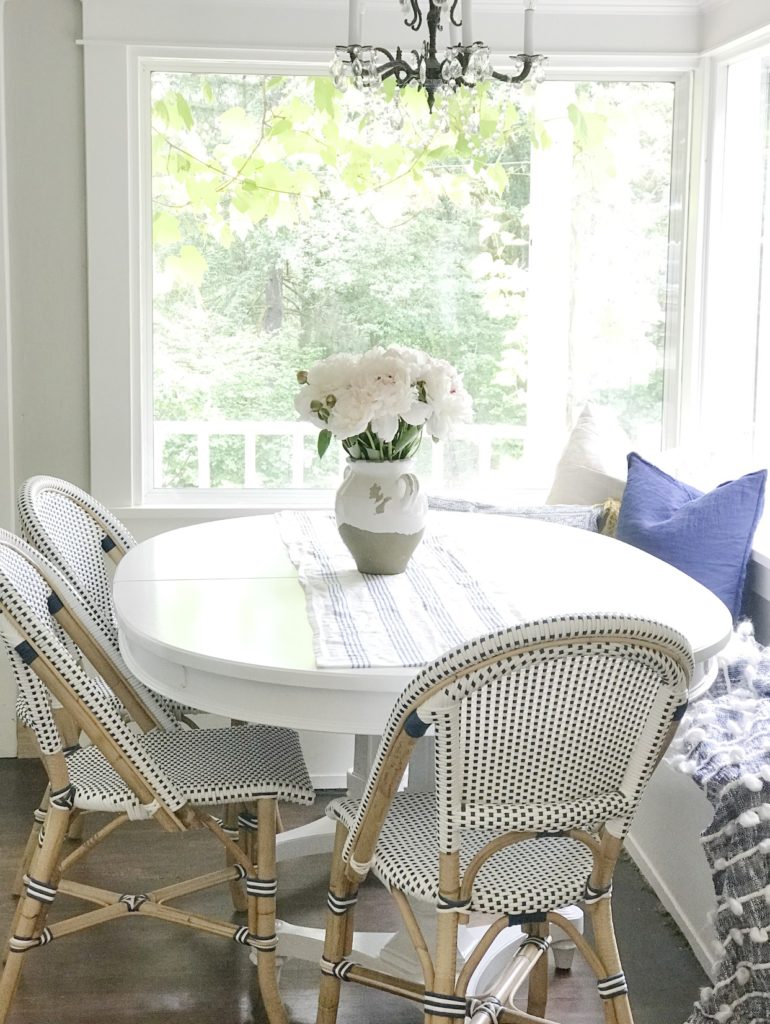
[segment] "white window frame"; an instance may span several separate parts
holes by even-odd
[[[704,288],[703,333],[699,423],[701,443],[719,455],[722,414],[729,419],[737,464],[741,458],[750,469],[758,459],[770,457],[770,414],[758,399],[759,394],[770,395],[770,366],[767,319],[770,314],[770,254],[766,251],[759,267],[764,183],[760,173],[763,142],[758,131],[734,138],[730,114],[735,99],[728,87],[731,70],[735,87],[737,74],[743,76],[758,128],[762,106],[761,90],[767,90],[770,73],[770,36],[725,51],[706,61],[711,85],[711,163],[704,226]],[[745,263],[740,257],[743,253],[749,254]]]
[[[180,504],[197,509],[203,518],[236,507],[252,510],[328,503],[329,496],[316,491],[244,491],[179,492],[161,496],[149,490],[140,465],[144,442],[142,425],[151,396],[143,386],[142,339],[152,321],[149,259],[149,186],[143,195],[141,167],[149,184],[149,136],[142,90],[152,69],[167,69],[184,59],[212,71],[318,74],[327,71],[329,50],[267,48],[249,44],[258,33],[243,3],[217,3],[215,12],[200,13],[207,5],[196,8],[201,24],[217,19],[216,33],[243,40],[237,49],[222,38],[216,46],[168,45],[168,39],[178,30],[168,15],[176,0],[164,4],[156,16],[144,6],[141,19],[112,27],[122,38],[107,34],[110,18],[97,17],[106,11],[99,0],[84,0],[87,195],[88,205],[91,449],[91,490],[121,515],[144,509],[156,515],[161,502],[172,516]],[[685,196],[689,173],[693,72],[697,62],[691,57],[590,57],[550,59],[548,77],[672,81],[675,85],[675,116],[671,200],[669,295],[681,294],[684,280],[684,245],[687,229]],[[684,302],[678,302],[678,315],[668,318],[664,380],[664,447],[678,444],[682,409],[687,403],[689,360],[684,338]],[[136,32],[157,21],[158,43],[136,38]],[[189,20],[189,7],[185,29],[194,36]],[[499,65],[505,66],[506,54],[499,54]]]

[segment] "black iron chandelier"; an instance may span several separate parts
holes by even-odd
[[[524,52],[511,57],[513,64],[510,74],[503,74],[493,68],[489,46],[473,39],[472,0],[427,0],[427,13],[422,14],[426,0],[399,0],[408,27],[418,32],[427,22],[428,39],[421,46],[405,55],[400,46],[393,52],[383,47],[362,43],[362,8],[364,0],[349,0],[349,42],[336,47],[330,69],[335,83],[340,89],[352,85],[363,91],[376,90],[386,79],[393,78],[400,89],[414,84],[424,90],[431,111],[438,97],[450,95],[460,87],[474,87],[485,80],[495,80],[519,86],[529,79],[536,83],[544,78],[545,56],[533,53],[534,0],[524,0]],[[450,43],[441,54],[437,41],[438,33],[447,28],[450,35]]]

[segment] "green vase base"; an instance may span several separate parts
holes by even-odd
[[[344,523],[338,525],[340,536],[353,557],[359,572],[378,575],[395,575],[404,572],[413,553],[422,539],[424,530],[409,535],[398,533],[378,533],[367,531]]]

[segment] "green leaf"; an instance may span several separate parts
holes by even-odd
[[[427,151],[426,156],[430,161],[443,161],[452,157],[455,152],[454,148],[444,144],[441,144]]]
[[[185,181],[185,187],[190,202],[193,208],[198,211],[206,209],[215,210],[218,206],[220,197],[215,181],[209,178],[188,176]]]
[[[326,112],[330,117],[334,117],[334,99],[336,92],[336,88],[330,78],[319,77],[314,79],[314,96],[316,107],[320,110]]]
[[[385,99],[389,101],[392,100],[395,95],[397,88],[397,83],[395,77],[387,78],[382,82],[381,87],[382,93]]]
[[[574,128],[575,139],[579,147],[585,149],[600,148],[604,143],[608,130],[607,116],[598,113],[581,111],[575,104],[570,104],[568,108],[568,116]]]
[[[285,117],[275,117],[271,123],[268,134],[268,137],[273,138],[289,131],[293,127],[289,119]]]
[[[326,429],[322,429],[318,434],[317,449],[319,458],[322,458],[329,447],[333,436],[330,430]]]
[[[153,113],[156,118],[161,121],[164,127],[167,127],[169,123],[169,112],[166,103],[162,100],[157,100],[153,106]]]
[[[339,126],[336,121],[330,120],[324,124],[322,131],[324,137],[328,143],[332,145],[336,144],[339,139]]]
[[[281,107],[277,113],[286,117],[296,126],[307,122],[312,116],[314,112],[313,108],[298,96],[294,96],[289,99],[287,103]]]
[[[153,243],[157,245],[164,245],[173,243],[179,241],[181,237],[179,225],[179,222],[176,216],[164,210],[161,210],[154,213],[153,218]]]
[[[185,285],[191,285],[199,289],[208,266],[204,257],[197,247],[189,245],[184,245],[177,256],[169,256],[166,262],[166,268],[170,271],[177,283]]]
[[[190,108],[184,96],[180,92],[175,95],[177,111],[182,121],[187,129],[192,129],[194,122]]]
[[[498,195],[503,195],[508,185],[508,175],[504,167],[500,164],[494,164],[486,168],[486,177],[497,191]]]

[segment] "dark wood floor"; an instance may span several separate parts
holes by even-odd
[[[262,1024],[266,1021],[248,952],[232,943],[134,916],[30,952],[8,1024],[163,1024],[178,1019],[188,1024]],[[672,921],[666,916],[629,861],[623,863],[616,879],[615,917],[619,944],[631,990],[636,1024],[683,1024],[701,985],[707,980]],[[172,879],[222,866],[220,849],[205,833],[171,837],[147,822],[123,829],[79,869],[84,880],[133,893]],[[30,815],[44,786],[41,768],[35,761],[0,760],[0,936],[6,937],[14,904],[8,892],[29,829]],[[311,926],[323,924],[328,860],[320,856],[283,866],[279,878],[279,911],[284,918]],[[578,957],[572,972],[553,976],[548,1015],[567,1024],[596,1024],[603,1019],[592,978]],[[422,1017],[415,1005],[350,984],[343,986],[339,1024],[418,1024]],[[281,988],[292,1024],[314,1023],[319,968],[309,963],[289,960],[282,969]],[[385,891],[374,882],[360,899],[357,920],[359,927],[384,930],[397,920]],[[225,888],[190,900],[189,906],[236,921]],[[305,820],[319,812],[288,807],[283,814],[287,827]],[[317,802],[321,808],[329,794],[321,795]]]

